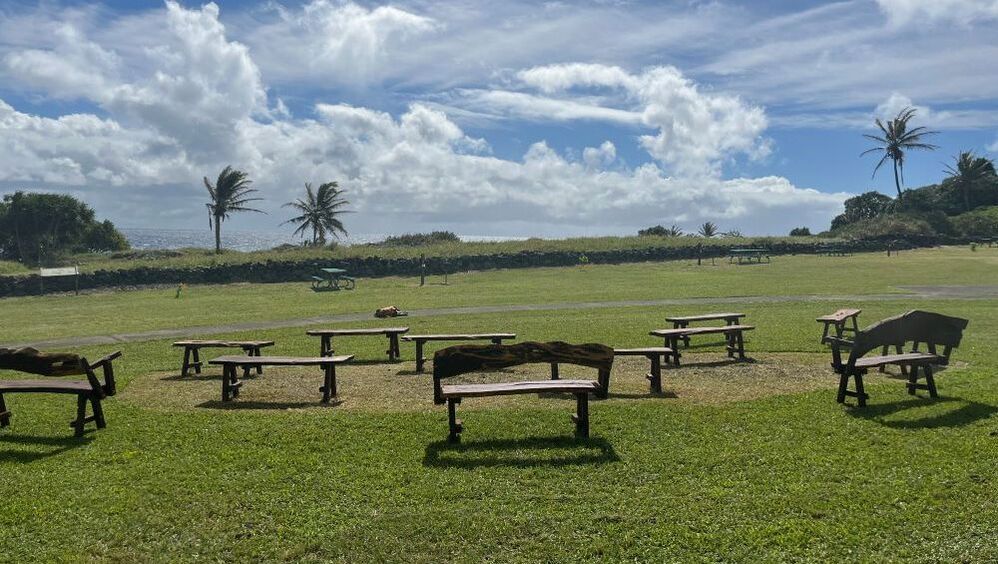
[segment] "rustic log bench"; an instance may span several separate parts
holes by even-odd
[[[951,351],[959,345],[968,320],[925,311],[914,310],[898,316],[886,319],[855,333],[853,340],[830,336],[826,338],[832,349],[832,367],[840,376],[837,398],[837,403],[843,403],[847,396],[856,397],[859,407],[865,407],[869,395],[864,392],[863,377],[870,368],[883,368],[890,364],[900,366],[907,377],[907,390],[910,395],[915,395],[918,389],[927,390],[932,398],[938,397],[932,366],[948,364]],[[880,348],[883,354],[876,356],[864,356],[869,352]],[[843,350],[847,346],[850,350],[847,361],[843,362]],[[849,378],[855,379],[855,390],[848,390]],[[895,347],[897,354],[885,354],[889,347]],[[910,352],[904,352],[904,346],[908,343],[912,344]],[[918,351],[921,344],[925,344],[927,351]],[[920,384],[919,370],[925,382]]]
[[[858,309],[839,309],[833,313],[816,318],[816,321],[824,324],[822,339],[822,344],[826,344],[831,329],[835,328],[835,338],[842,340],[846,331],[854,334],[859,331],[858,324],[858,317],[862,310]],[[851,328],[849,325],[851,320]]]
[[[384,335],[388,338],[389,344],[387,354],[390,362],[400,360],[399,336],[409,331],[409,327],[394,327],[392,328],[335,329],[307,330],[306,334],[310,336],[319,336],[321,340],[320,345],[320,356],[329,356],[333,354],[332,342],[334,337],[354,336]]]
[[[274,341],[253,340],[241,341],[199,340],[185,340],[172,343],[174,347],[184,347],[184,353],[181,370],[181,377],[188,376],[190,368],[193,368],[196,374],[200,374],[202,365],[199,352],[200,348],[240,348],[249,356],[260,356],[262,347],[274,346]],[[256,366],[257,373],[262,375],[262,366]],[[248,368],[243,376],[248,376],[249,372]]]
[[[406,335],[402,337],[403,340],[415,342],[416,350],[416,372],[421,374],[424,370],[425,361],[424,354],[424,344],[428,341],[456,341],[489,340],[492,344],[501,345],[503,340],[509,340],[517,338],[515,333],[480,333],[478,334],[447,334],[425,335]]]
[[[456,407],[463,398],[536,393],[568,393],[576,396],[577,409],[572,419],[576,426],[576,437],[589,438],[589,393],[601,398],[607,397],[614,350],[603,345],[595,344],[573,345],[561,342],[525,342],[512,345],[458,345],[439,350],[434,354],[434,403],[440,405],[446,403],[448,407],[449,442],[459,442],[464,423],[456,418]],[[528,381],[480,384],[441,385],[443,379],[484,369],[497,369],[526,363],[573,364],[597,368],[598,380],[562,380]]]
[[[0,369],[4,369],[46,376],[86,375],[86,381],[75,381],[48,379],[44,380],[0,380],[0,427],[9,427],[11,414],[5,403],[4,394],[21,393],[42,393],[69,394],[77,396],[77,417],[69,425],[75,429],[75,436],[79,437],[84,434],[86,424],[94,422],[99,430],[106,427],[101,401],[107,397],[115,395],[116,389],[112,362],[122,355],[119,350],[91,363],[83,357],[74,354],[56,353],[43,353],[31,348],[0,349]],[[94,372],[98,368],[102,369],[104,380],[103,385]],[[93,415],[88,417],[85,412],[88,400],[91,404]]]
[[[321,402],[328,403],[332,397],[337,395],[335,369],[337,365],[345,363],[353,359],[353,355],[348,355],[317,357],[246,356],[245,356],[230,355],[216,358],[208,362],[213,365],[219,365],[223,366],[222,385],[222,402],[238,397],[242,382],[237,379],[237,367],[242,367],[248,374],[248,368],[253,367],[259,368],[263,366],[319,366],[323,368],[324,374],[324,384],[318,389],[323,394]]]
[[[666,317],[665,320],[672,323],[675,329],[687,328],[691,323],[705,321],[724,320],[727,325],[735,325],[739,324],[741,318],[745,317],[745,313],[734,313],[724,312],[722,313],[715,313],[687,316],[676,316]],[[690,342],[688,336],[683,338],[684,346],[689,347]]]
[[[664,338],[665,346],[673,350],[672,358],[675,366],[680,366],[679,341],[686,337],[709,334],[724,334],[726,342],[727,357],[742,360],[747,360],[744,345],[743,332],[755,329],[752,325],[738,325],[728,325],[721,327],[690,327],[678,329],[664,329],[651,331],[649,335]]]

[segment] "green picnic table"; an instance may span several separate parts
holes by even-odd
[[[729,263],[735,262],[735,259],[740,264],[745,260],[750,263],[754,260],[761,264],[763,258],[765,258],[766,262],[770,262],[769,250],[760,248],[738,248],[729,250]]]
[[[311,284],[314,291],[334,291],[342,289],[347,289],[351,290],[355,288],[355,279],[346,275],[348,271],[338,268],[322,268],[320,271],[321,275],[313,276]]]

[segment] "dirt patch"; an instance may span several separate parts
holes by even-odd
[[[220,401],[220,372],[213,368],[200,375],[181,378],[177,373],[155,373],[136,378],[119,394],[119,400],[147,408],[171,411],[193,409],[269,410],[273,411],[330,409],[375,412],[404,412],[438,410],[432,403],[432,377],[428,374],[414,374],[414,362],[393,364],[365,364],[345,365],[338,370],[338,398],[326,406],[320,403],[321,370],[314,368],[267,368],[266,374],[245,378],[238,400],[224,404]],[[663,370],[663,395],[650,394],[647,379],[648,361],[639,357],[620,357],[615,360],[611,383],[611,401],[647,401],[719,404],[835,387],[837,379],[828,367],[827,354],[758,354],[753,362],[731,362],[721,354],[695,353],[684,357],[685,366]],[[448,383],[494,382],[516,380],[547,379],[550,375],[548,365],[526,365],[498,372],[472,374],[450,379]],[[553,399],[573,400],[571,395],[546,395],[540,401],[537,396],[521,396],[468,399],[468,408],[508,405],[538,405]],[[568,379],[595,379],[595,372],[585,367],[561,366],[561,377]]]

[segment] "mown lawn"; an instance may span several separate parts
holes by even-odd
[[[13,426],[0,432],[0,551],[9,561],[102,559],[122,561],[265,560],[361,561],[766,560],[890,560],[985,561],[998,559],[998,391],[995,387],[998,300],[906,300],[798,303],[739,305],[757,327],[747,346],[762,359],[754,365],[667,371],[664,384],[680,397],[655,397],[643,392],[642,367],[614,371],[616,396],[592,405],[592,441],[580,443],[571,438],[571,402],[556,397],[464,402],[460,410],[467,426],[461,447],[446,445],[446,410],[431,404],[427,376],[410,375],[412,347],[403,344],[404,364],[378,365],[385,343],[374,339],[343,340],[339,350],[356,353],[361,365],[341,369],[342,405],[286,404],[267,385],[309,375],[274,371],[246,383],[241,401],[263,398],[249,409],[219,407],[213,370],[201,384],[173,380],[180,358],[166,340],[123,344],[119,368],[122,392],[107,402],[108,429],[71,439],[72,401],[62,397],[8,396]],[[972,322],[953,366],[938,376],[941,399],[911,398],[899,382],[875,375],[867,380],[872,399],[866,411],[840,406],[825,384],[788,393],[766,368],[773,364],[834,382],[818,340],[817,314],[854,303],[867,322],[915,307],[966,317]],[[666,279],[656,296],[739,294],[744,285],[780,292],[779,287],[815,289],[793,293],[846,293],[837,284],[877,293],[916,283],[993,284],[994,263],[940,255],[938,267],[885,272],[898,264],[856,256],[841,262],[863,280],[820,278],[807,259],[778,258],[771,267],[731,268],[726,285],[720,269],[695,271],[704,288],[666,283],[684,277],[684,265],[622,267],[611,271],[563,269],[523,294],[532,303],[575,300],[573,278],[596,273],[617,283],[602,287],[602,299],[630,299],[654,279]],[[646,330],[662,325],[662,316],[717,308],[677,306],[407,318],[414,331],[513,330],[523,339],[597,341],[617,346],[651,344]],[[691,379],[703,390],[730,394],[733,371],[744,369],[779,391],[750,400],[708,401],[690,396]],[[314,354],[319,344],[298,328],[255,333],[278,341],[273,354]],[[524,284],[545,272],[495,273],[497,286]],[[707,344],[684,357],[692,363],[716,358],[717,345]],[[68,335],[103,331],[107,326],[76,324]],[[474,274],[448,288],[424,288],[426,294],[471,286]],[[381,407],[375,395],[350,397],[350,389],[379,391],[387,399]],[[480,288],[466,288],[468,304],[490,298]],[[123,315],[130,323],[150,310],[137,305]],[[288,298],[273,315],[297,316]],[[203,385],[205,397],[185,396],[188,385]],[[83,349],[91,356],[110,348]]]
[[[369,311],[392,304],[409,309],[488,305],[741,296],[779,296],[902,293],[901,285],[993,284],[998,270],[998,248],[973,252],[963,248],[913,250],[890,260],[884,254],[870,253],[847,257],[781,256],[764,265],[731,265],[721,259],[713,266],[687,261],[635,264],[474,272],[450,276],[445,287],[442,277],[430,277],[428,286],[420,287],[416,278],[361,279],[355,291],[314,293],[306,282],[287,284],[241,284],[185,287],[178,300],[175,287],[124,292],[105,291],[78,296],[68,295],[1,299],[0,308],[6,321],[0,329],[0,342],[18,343],[78,335],[115,334],[166,328],[221,325],[249,321],[294,319]]]

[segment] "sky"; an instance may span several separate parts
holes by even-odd
[[[998,0],[682,1],[505,2],[404,0],[390,4],[331,0],[196,2],[11,0],[0,3],[0,192],[23,190],[72,193],[121,227],[208,229],[204,176],[213,180],[227,164],[249,173],[265,214],[233,214],[222,228],[276,230],[293,214],[281,205],[304,195],[304,184],[338,181],[351,205],[345,224],[352,233],[398,233],[445,229],[468,235],[552,237],[627,234],[652,225],[678,225],[690,232],[706,220],[747,235],[784,234],[796,225],[824,231],[847,197],[870,190],[893,194],[893,179],[888,168],[871,177],[877,156],[862,157],[876,117],[891,118],[907,105],[918,109],[914,124],[937,130],[935,152],[911,153],[905,164],[905,184],[912,187],[938,182],[957,153],[967,150],[995,159],[998,147]]]

